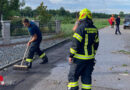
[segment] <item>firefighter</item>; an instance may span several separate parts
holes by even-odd
[[[79,14],[79,24],[73,36],[72,45],[70,49],[69,64],[70,62],[70,70],[68,76],[68,80],[69,82],[67,86],[68,88],[68,90],[79,90],[78,81],[78,80],[81,75],[82,89],[83,90],[91,90],[92,86],[91,84],[92,82],[92,73],[94,68],[95,62],[95,58],[96,52],[98,48],[99,43],[98,32],[97,28],[93,25],[92,18],[92,16],[91,11],[86,8],[82,10],[81,10]]]
[[[39,64],[44,64],[48,62],[48,58],[44,52],[40,50],[40,44],[42,40],[42,35],[40,30],[37,25],[33,22],[28,20],[29,19],[24,19],[23,21],[23,25],[26,27],[28,27],[28,30],[31,36],[31,40],[28,41],[27,46],[29,47],[29,51],[26,59],[26,63],[29,69],[30,68],[32,67],[32,63],[33,59],[35,53],[37,53],[42,60],[43,61]]]

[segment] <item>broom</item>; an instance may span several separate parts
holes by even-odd
[[[14,65],[13,68],[15,70],[28,70],[28,69],[27,65],[23,65],[23,64],[25,60],[26,55],[29,47],[27,46],[26,50],[25,51],[24,56],[22,60],[20,65]]]

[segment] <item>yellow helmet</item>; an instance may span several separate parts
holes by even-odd
[[[79,14],[79,20],[83,20],[84,19],[87,17],[90,19],[92,19],[92,16],[91,11],[86,8],[82,10],[81,10]]]

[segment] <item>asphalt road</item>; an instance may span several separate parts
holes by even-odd
[[[114,34],[115,30],[115,28],[113,29],[109,27],[104,28],[99,31],[100,44],[96,57],[97,62],[93,73],[93,90],[130,90],[130,54],[125,52],[130,52],[130,30],[123,30],[122,25],[121,28],[122,35],[116,35]],[[45,65],[39,65],[40,60],[34,61],[33,68],[29,71],[23,72],[17,71],[13,71],[11,66],[9,69],[8,69],[4,71],[0,71],[0,75],[3,75],[5,79],[6,86],[2,87],[0,85],[0,90],[67,90],[66,86],[67,84],[67,76],[69,69],[69,65],[67,61],[68,58],[69,48],[71,44],[69,41],[68,43],[56,47],[47,51],[47,54],[49,58],[49,63]]]
[[[30,89],[43,79],[50,75],[51,74],[51,70],[56,67],[56,63],[61,62],[59,61],[63,61],[63,63],[66,59],[67,55],[69,51],[68,52],[70,44],[71,43],[67,43],[63,45],[58,45],[58,46],[48,51],[47,50],[47,55],[49,58],[49,63],[44,65],[40,65],[40,63],[39,65],[40,59],[33,62],[33,68],[28,71],[16,71],[12,70],[12,67],[9,68],[5,71],[1,71],[0,74],[4,76],[5,82],[5,86],[0,86],[0,90],[32,90]],[[45,90],[47,89],[43,89],[41,90]],[[38,90],[37,88],[36,90]]]

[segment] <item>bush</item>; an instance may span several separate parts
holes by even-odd
[[[11,22],[11,26],[10,31],[12,36],[25,35],[29,34],[28,33],[27,29],[23,26],[22,22],[22,18],[13,18]]]
[[[75,19],[71,17],[65,16],[59,16],[57,15],[51,18],[52,21],[56,20],[60,20],[62,23],[63,24],[71,24],[75,23]]]

